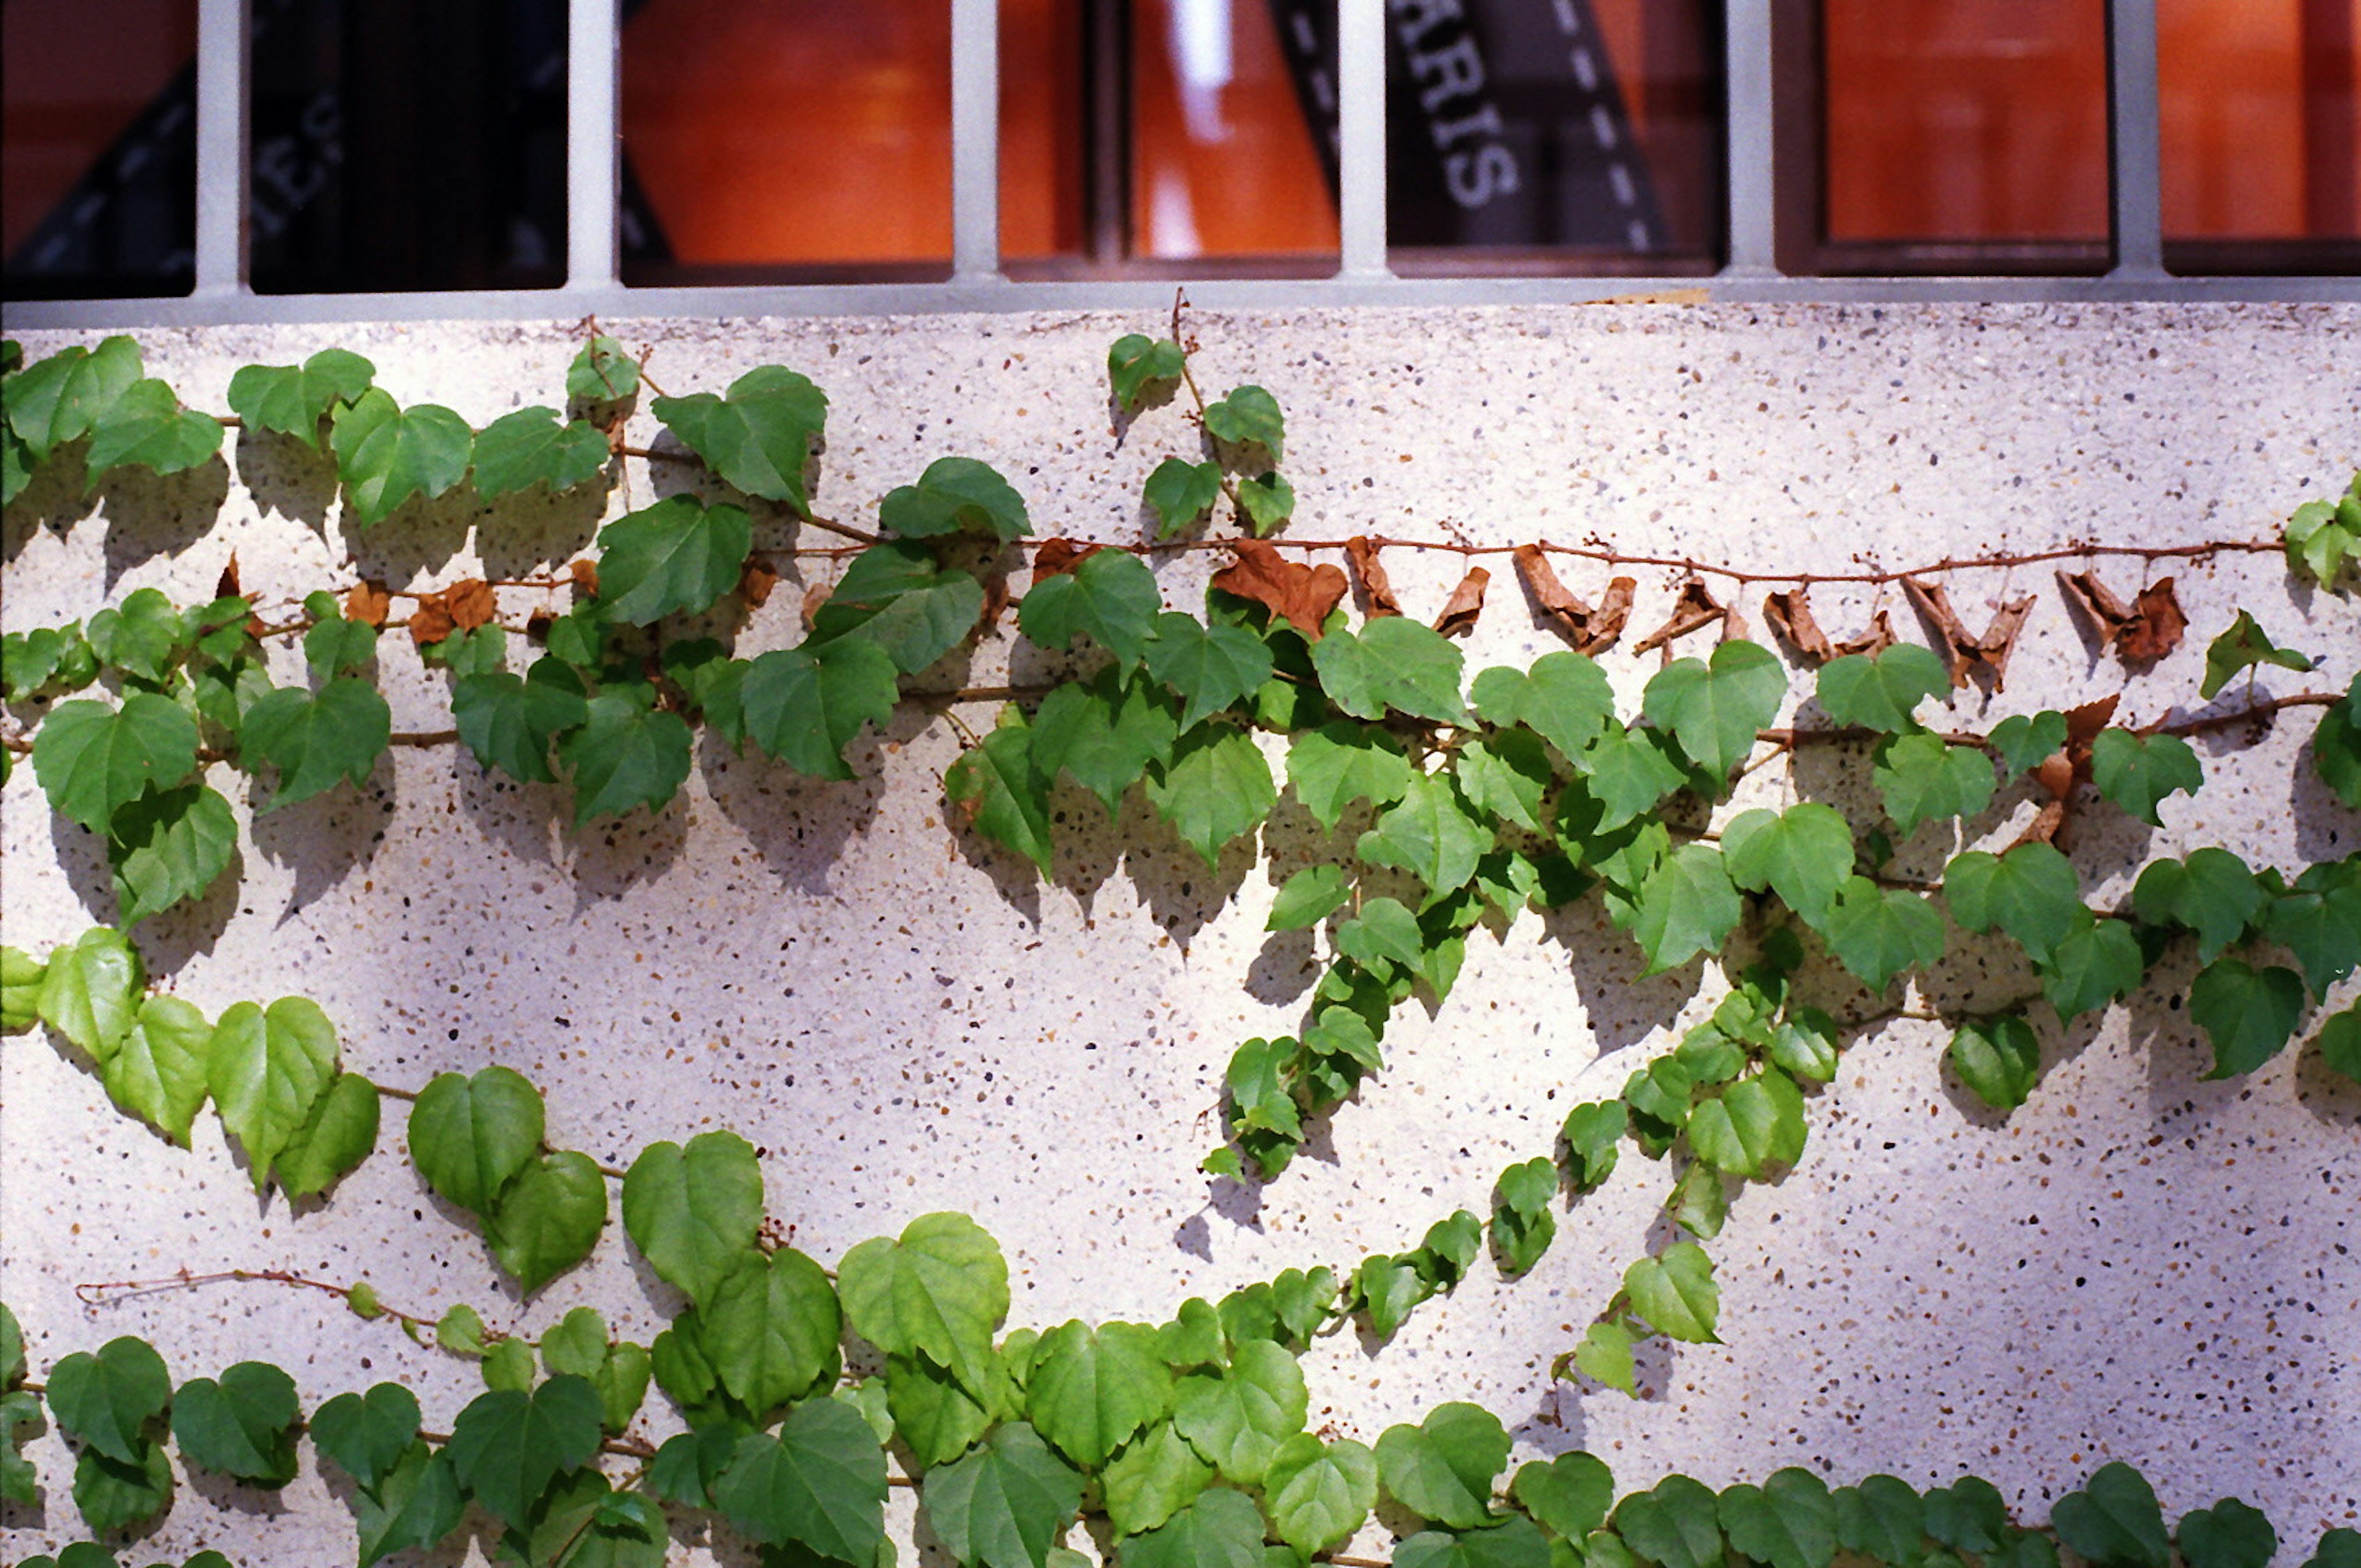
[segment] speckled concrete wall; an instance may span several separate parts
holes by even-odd
[[[939,779],[958,743],[944,721],[908,708],[852,748],[857,781],[824,785],[703,743],[683,801],[576,835],[558,790],[491,782],[456,748],[394,751],[370,783],[246,822],[237,883],[141,928],[152,971],[211,1014],[236,1000],[308,992],[341,1025],[347,1061],[389,1086],[502,1061],[545,1087],[552,1140],[620,1163],[646,1142],[731,1124],[765,1149],[772,1210],[822,1260],[931,1208],[971,1210],[1010,1254],[1017,1323],[1146,1317],[1292,1266],[1402,1247],[1454,1206],[1483,1207],[1502,1165],[1548,1149],[1557,1120],[1716,1000],[1718,975],[1696,965],[1651,980],[1595,905],[1476,940],[1449,1003],[1397,1020],[1385,1071],[1267,1191],[1207,1185],[1219,1069],[1240,1036],[1291,1029],[1317,967],[1311,939],[1261,931],[1271,893],[1315,837],[1294,805],[1211,873],[1133,798],[1113,828],[1077,794],[1053,886],[944,818]],[[1364,1440],[1446,1398],[1500,1410],[1527,1456],[1586,1445],[1633,1485],[1685,1469],[1717,1486],[1799,1462],[1842,1482],[1883,1469],[1930,1485],[1973,1467],[2031,1514],[2106,1459],[2139,1464],[2174,1513],[2234,1493],[2267,1508],[2292,1546],[2361,1518],[2361,1091],[2295,1050],[2250,1078],[2213,1083],[2181,1004],[2193,960],[2176,949],[2129,1007],[2046,1035],[2043,1084],[2003,1123],[1941,1073],[1935,1025],[1897,1020],[1850,1048],[1799,1169],[1741,1200],[1719,1242],[1726,1343],[1644,1355],[1642,1399],[1551,1384],[1548,1372],[1652,1234],[1662,1168],[1630,1157],[1531,1278],[1503,1286],[1488,1263],[1381,1350],[1346,1332],[1310,1354],[1314,1425]],[[1792,570],[2099,541],[2259,536],[2361,465],[2361,311],[1606,308],[1197,318],[1209,379],[1264,383],[1286,404],[1300,534],[1578,540]],[[93,1073],[38,1034],[0,1054],[0,1291],[26,1322],[36,1367],[123,1332],[151,1336],[182,1378],[255,1354],[289,1364],[310,1402],[390,1375],[412,1381],[440,1426],[479,1387],[475,1373],[312,1293],[248,1284],[159,1290],[85,1309],[74,1283],[264,1266],[375,1283],[387,1301],[429,1316],[459,1300],[529,1334],[585,1301],[644,1341],[665,1297],[612,1232],[592,1262],[522,1304],[402,1157],[398,1104],[374,1157],[320,1205],[257,1199],[209,1113],[185,1153],[114,1113]],[[939,455],[983,456],[1017,482],[1042,533],[1136,539],[1140,478],[1194,438],[1171,408],[1111,429],[1102,360],[1111,337],[1157,322],[1089,317],[618,323],[667,389],[713,388],[762,361],[806,369],[834,400],[817,504],[855,517]],[[226,476],[37,490],[6,514],[6,627],[84,616],[137,585],[202,599],[234,552],[249,591],[275,598],[366,571],[401,584],[516,574],[583,549],[598,520],[579,504],[430,504],[366,533],[344,524],[319,474],[271,466],[241,441]],[[2292,588],[2275,556],[2169,563],[2194,625],[2188,647],[2127,682],[2080,636],[2044,567],[1949,578],[1971,623],[2004,592],[2038,596],[2004,695],[1958,699],[1962,726],[2116,687],[2133,721],[2193,708],[2203,643],[2242,605],[2326,666],[2265,687],[2342,686],[2361,659],[2354,603]],[[348,344],[403,400],[443,400],[476,422],[560,395],[571,328],[521,324],[146,334],[152,370],[216,410],[233,367]],[[2350,853],[2361,823],[2309,780],[2305,722],[2205,742],[2211,786],[2150,831],[2094,809],[2070,847],[2092,900],[2121,898],[2137,860],[2213,841],[2282,867]],[[279,1499],[191,1477],[137,1561],[215,1544],[254,1565],[349,1562],[349,1516],[335,1484],[308,1469]],[[50,815],[27,768],[5,790],[5,940],[41,950],[111,910],[102,850]],[[50,1500],[0,1531],[9,1559],[76,1536],[66,1448],[52,1431],[32,1444]],[[1469,650],[1471,670],[1556,647],[1503,569]],[[2018,994],[2026,973],[1964,946],[1927,984],[1947,1004]],[[404,639],[382,657],[399,729],[448,722]],[[1460,559],[1394,550],[1387,562],[1411,613],[1435,612]],[[1751,780],[1755,799],[1846,791],[1830,757]],[[1815,609],[1842,636],[1880,606],[1921,635],[1898,596],[1821,592]],[[741,651],[795,639],[794,581],[750,625]],[[935,684],[1002,679],[1005,639],[953,658]],[[1213,557],[1162,562],[1168,598],[1192,602]],[[1971,833],[2004,839],[2033,806],[2007,790]],[[1604,660],[1629,705],[1655,663],[1619,649]],[[1635,627],[1669,607],[1672,573],[1642,572]],[[1903,861],[1932,875],[1953,845],[1926,830]],[[1840,1006],[1859,994],[1820,965],[1808,981]],[[2114,558],[2100,574],[2128,592],[2142,565]]]

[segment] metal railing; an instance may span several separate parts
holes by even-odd
[[[618,252],[619,25],[616,0],[570,0],[567,282],[555,290],[257,295],[247,268],[249,0],[199,0],[195,288],[187,297],[11,303],[8,324],[20,329],[442,319],[796,315],[1094,309],[1152,311],[1170,303],[1172,280],[1014,280],[1003,271],[999,238],[997,0],[951,0],[952,276],[946,281],[631,289],[620,280]],[[1386,228],[1385,0],[1339,0],[1339,270],[1328,279],[1189,279],[1190,298],[1205,308],[1565,303],[1669,291],[1737,302],[2141,301],[2193,302],[2361,302],[2361,279],[2312,277],[2169,275],[2163,268],[2156,0],[2107,0],[2114,269],[2101,276],[1800,277],[1781,272],[1773,106],[1773,0],[1726,0],[1728,262],[1710,276],[1399,277],[1389,269]]]

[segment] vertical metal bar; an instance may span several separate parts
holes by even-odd
[[[194,292],[200,296],[248,292],[247,243],[250,0],[199,0],[196,96],[196,185]]]
[[[593,290],[613,288],[619,278],[618,225],[620,55],[617,0],[570,0],[568,41],[567,286]]]
[[[1133,144],[1131,0],[1082,0],[1083,147],[1084,150],[1082,251],[1093,266],[1110,269],[1128,258],[1131,245],[1131,174]]]
[[[2163,276],[2159,104],[2156,0],[2107,0],[2112,220],[2115,250],[2114,277],[2150,278]]]
[[[1385,17],[1382,0],[1338,0],[1338,148],[1340,242],[1340,276],[1352,279],[1388,276],[1386,213]]]
[[[964,280],[998,276],[1000,269],[998,147],[998,0],[951,0],[951,40],[952,230],[954,276]]]
[[[1769,277],[1777,271],[1776,185],[1774,155],[1773,0],[1728,0],[1726,9],[1728,190],[1730,201],[1728,274]]]

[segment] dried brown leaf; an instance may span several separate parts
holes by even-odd
[[[493,620],[497,613],[497,598],[489,584],[480,579],[464,579],[450,586],[441,596],[442,605],[457,630],[471,630]]]
[[[526,636],[538,643],[545,641],[556,619],[555,615],[547,608],[536,608],[528,614],[525,628]]]
[[[217,580],[214,597],[218,598],[242,596],[236,554],[233,552]]]
[[[765,604],[781,578],[775,565],[766,554],[757,552],[749,555],[741,570],[739,592],[748,609],[759,609]]]
[[[1081,562],[1104,547],[1097,544],[1081,544],[1063,537],[1052,537],[1042,541],[1037,548],[1033,563],[1032,573],[1035,582],[1069,572]]]
[[[1817,621],[1810,609],[1808,587],[1800,586],[1793,589],[1766,595],[1763,607],[1765,617],[1774,632],[1785,641],[1806,663],[1817,665],[1836,657],[1836,651]]]
[[[1211,578],[1213,587],[1260,605],[1289,620],[1309,641],[1319,638],[1323,622],[1342,599],[1349,586],[1343,568],[1326,563],[1312,566],[1285,560],[1275,548],[1261,540],[1241,539],[1228,543],[1237,558]]]
[[[587,557],[577,559],[569,564],[568,574],[577,588],[596,598],[598,589],[598,565],[595,561]]]
[[[2029,593],[2000,605],[1976,647],[1975,657],[1993,671],[1994,691],[2004,689],[2005,671],[2027,614],[2035,601]]]
[[[816,584],[807,588],[802,600],[800,613],[803,628],[807,631],[811,629],[818,611],[829,600],[833,591],[832,585]]]
[[[1612,646],[1627,623],[1635,581],[1626,576],[1613,577],[1601,602],[1596,609],[1564,587],[1541,549],[1529,543],[1516,548],[1512,558],[1521,579],[1533,602],[1571,642],[1576,652],[1594,655]]]
[[[419,597],[417,609],[409,620],[408,626],[414,643],[422,649],[444,641],[456,630],[456,623],[441,594],[427,594]]]
[[[1673,640],[1717,621],[1726,621],[1729,609],[1711,595],[1701,578],[1692,577],[1684,582],[1673,612],[1666,621],[1634,645],[1634,653],[1668,646]]]
[[[1391,587],[1389,576],[1379,559],[1378,548],[1365,536],[1356,534],[1347,539],[1345,546],[1350,567],[1358,586],[1364,609],[1368,617],[1401,614],[1401,610]]]
[[[1955,688],[1966,686],[1971,672],[1980,666],[1992,674],[1994,690],[2004,689],[2005,670],[2033,598],[2027,595],[2000,605],[1982,635],[1969,632],[1950,603],[1946,587],[1905,576],[1901,582],[1906,597],[1938,636],[1937,651],[1946,661]]]
[[[346,593],[343,609],[346,619],[380,629],[385,626],[389,618],[390,597],[382,581],[374,577],[363,579]]]
[[[2102,642],[2115,643],[2133,613],[2096,576],[2094,572],[2088,570],[2071,575],[2060,569],[2055,576],[2070,607],[2095,628]]]
[[[1882,609],[1873,613],[1871,629],[1858,637],[1842,641],[1834,645],[1839,655],[1866,654],[1873,656],[1894,646],[1899,640],[1892,626],[1888,612]]]
[[[1487,569],[1479,565],[1471,567],[1455,589],[1434,623],[1434,630],[1447,636],[1466,634],[1474,629],[1481,613],[1490,576]]]
[[[2009,848],[2014,849],[2031,842],[2049,843],[2054,841],[2066,818],[2067,806],[2065,797],[2061,795],[2045,803],[2032,820]],[[2070,768],[2067,769],[2070,778],[2067,787],[2070,789]],[[2063,759],[2053,759],[2063,765]]]
[[[2178,601],[2174,578],[2168,576],[2143,588],[2137,597],[2132,616],[2117,640],[2118,652],[2126,662],[2153,663],[2168,655],[2180,644],[2189,623]]]

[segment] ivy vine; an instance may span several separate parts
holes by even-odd
[[[1974,1476],[1924,1494],[1888,1475],[1834,1489],[1800,1468],[1716,1493],[1682,1475],[1626,1495],[1587,1453],[1507,1471],[1510,1440],[1492,1413],[1452,1402],[1365,1445],[1308,1433],[1301,1350],[1356,1318],[1381,1339],[1490,1252],[1504,1276],[1529,1272],[1627,1145],[1663,1165],[1675,1239],[1637,1257],[1558,1370],[1632,1392],[1638,1340],[1715,1341],[1723,1301],[1709,1252],[1737,1190],[1802,1158],[1816,1096],[1857,1034],[1910,1011],[1894,987],[1945,957],[1952,926],[2019,949],[2021,1001],[1945,1019],[1950,1071],[2004,1113],[2037,1091],[2040,1008],[2064,1022],[2128,998],[2174,943],[2196,948],[2189,1005],[2222,1077],[2252,1072],[2307,1034],[2331,1069],[2361,1080],[2361,1005],[2320,1014],[2361,959],[2361,855],[2283,872],[2212,845],[2143,866],[2125,905],[2094,908],[2058,839],[2076,812],[2116,809],[2147,822],[2205,782],[2191,734],[2254,730],[2308,709],[2319,780],[2361,810],[2361,685],[2269,695],[2259,673],[2318,668],[2243,611],[2208,644],[2202,713],[2119,720],[2116,697],[2005,718],[1985,733],[1935,729],[1921,710],[1974,680],[2002,681],[2026,600],[1971,634],[1942,593],[1949,560],[1915,572],[1778,576],[1537,542],[1510,550],[1521,585],[1568,648],[1470,675],[1454,636],[1482,615],[1490,574],[1473,563],[1434,626],[1400,613],[1375,540],[1290,541],[1283,410],[1255,385],[1205,398],[1178,308],[1168,336],[1121,338],[1106,364],[1115,410],[1139,420],[1184,397],[1198,443],[1147,477],[1152,541],[1038,540],[1019,490],[983,462],[946,455],[882,499],[873,529],[814,513],[809,477],[829,405],[801,373],[763,366],[719,391],[666,395],[595,324],[566,373],[567,409],[522,408],[478,430],[437,404],[401,404],[349,351],[235,374],[227,419],[188,410],[123,336],[5,367],[5,493],[215,463],[230,422],[310,449],[365,528],[468,484],[482,498],[610,486],[626,459],[700,467],[737,499],[673,494],[621,514],[561,574],[406,593],[364,579],[266,600],[228,572],[203,605],[140,588],[82,623],[7,633],[0,778],[24,754],[52,809],[105,841],[119,918],[38,954],[0,948],[0,1023],[50,1028],[125,1111],[181,1145],[210,1102],[260,1189],[322,1194],[378,1147],[385,1096],[405,1100],[408,1157],[528,1295],[592,1255],[611,1219],[688,1307],[643,1347],[581,1308],[531,1343],[458,1307],[430,1323],[354,1285],[276,1274],[231,1276],[321,1290],[481,1367],[487,1388],[443,1434],[396,1382],[339,1395],[305,1416],[286,1372],[258,1360],[178,1383],[153,1347],[123,1336],[28,1377],[16,1321],[0,1306],[0,1496],[37,1498],[17,1431],[51,1419],[77,1446],[72,1497],[93,1533],[126,1530],[170,1505],[169,1437],[184,1464],[271,1489],[293,1477],[300,1436],[352,1479],[359,1563],[445,1540],[479,1505],[521,1563],[661,1563],[674,1510],[720,1519],[777,1562],[888,1564],[887,1488],[915,1486],[935,1535],[966,1565],[1071,1568],[1066,1533],[1087,1514],[1127,1568],[1298,1568],[1350,1542],[1383,1498],[1421,1525],[1394,1548],[1401,1568],[1828,1568],[1839,1551],[1909,1568],[2054,1568],[2059,1547],[2102,1568],[2262,1568],[2279,1544],[2263,1516],[2233,1497],[2168,1526],[2146,1480],[2111,1464],[2029,1530]],[[541,1091],[505,1066],[381,1087],[346,1063],[335,1023],[302,996],[239,1003],[215,1017],[150,986],[131,929],[227,874],[238,838],[225,768],[264,810],[367,781],[390,746],[462,746],[489,773],[570,787],[576,824],[668,804],[688,775],[697,728],[819,780],[851,777],[846,747],[911,701],[941,710],[964,739],[945,798],[972,830],[1053,877],[1067,782],[1114,814],[1133,787],[1209,866],[1292,793],[1328,839],[1278,892],[1272,930],[1325,929],[1331,958],[1296,1035],[1243,1041],[1224,1075],[1215,1179],[1266,1182],[1382,1070],[1388,1022],[1411,997],[1447,998],[1476,934],[1596,894],[1649,974],[1717,957],[1731,981],[1716,1010],[1497,1180],[1486,1213],[1456,1210],[1407,1250],[1306,1266],[1153,1323],[1007,1329],[1006,1263],[966,1216],[931,1213],[822,1267],[774,1227],[753,1147],[727,1130],[651,1146],[620,1169],[549,1145]],[[1590,605],[1555,578],[1552,554],[1686,570],[1637,712],[1620,713],[1603,667],[1634,606],[1629,576]],[[2306,501],[2278,540],[2066,550],[1999,561],[2282,551],[2298,577],[2341,593],[2361,562],[2361,474],[2338,499]],[[766,539],[783,521],[849,543],[797,549],[844,559],[795,646],[741,658],[734,634],[779,581]],[[1808,746],[1863,762],[1883,816],[1864,830],[1825,802],[1722,810],[1746,775]],[[2059,583],[2098,641],[2136,663],[2171,652],[2188,626],[2166,576],[2123,603],[2086,567]],[[998,630],[1021,563],[1016,633],[1080,672],[1033,689],[940,689],[927,677],[954,648]],[[1899,582],[1936,636],[1831,641],[1810,613],[1814,581]],[[398,734],[376,677],[381,636],[399,630],[449,676],[450,729]],[[1933,883],[1899,874],[1895,851],[1933,824],[1953,833],[2008,789],[2041,803],[2015,841],[1960,849]],[[1706,581],[1778,582],[1763,613],[1814,685],[1816,721],[1778,726],[1791,676]],[[1227,551],[1199,612],[1168,606],[1150,560],[1192,548]],[[1850,994],[1807,996],[1798,980],[1815,947],[1859,982]],[[657,1446],[636,1432],[652,1381],[688,1428]],[[623,436],[643,387],[673,444],[637,450]],[[2314,1568],[2361,1565],[2361,1536],[2340,1529],[2320,1542]],[[269,647],[300,641],[306,680],[275,684]],[[93,1543],[62,1552],[61,1568],[116,1562]],[[1674,658],[1675,641],[1719,629],[1710,652]],[[999,704],[980,733],[957,708]]]

